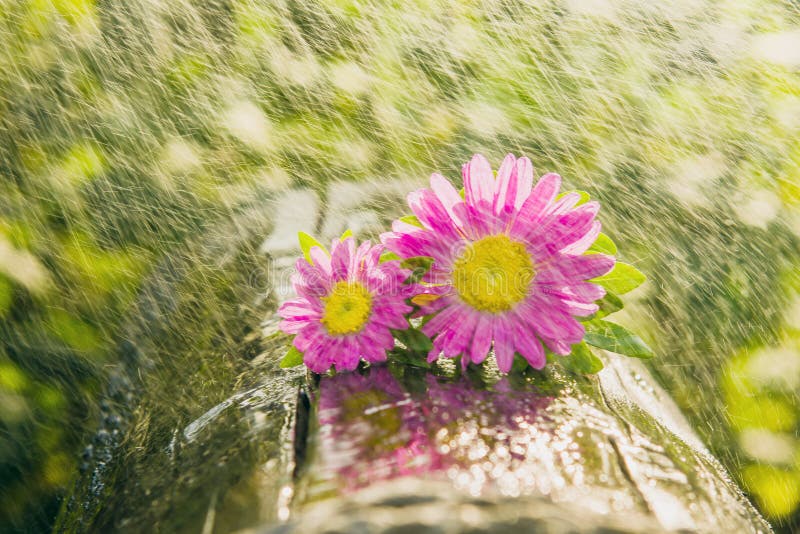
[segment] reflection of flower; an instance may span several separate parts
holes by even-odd
[[[434,259],[433,266],[423,280],[428,286],[428,292],[440,297],[423,307],[422,314],[439,313],[422,328],[426,334],[435,337],[429,360],[463,354],[463,363],[480,363],[485,359],[493,342],[499,368],[506,373],[510,370],[515,351],[523,355],[533,367],[542,368],[546,361],[540,339],[556,354],[569,354],[571,344],[578,343],[584,337],[584,328],[573,316],[588,316],[599,308],[593,303],[605,294],[602,287],[586,281],[611,271],[615,258],[601,254],[584,255],[600,232],[600,223],[595,219],[599,206],[595,201],[576,206],[581,196],[573,192],[557,198],[561,180],[557,174],[547,174],[533,187],[533,169],[528,158],[515,159],[510,153],[503,162],[495,180],[488,161],[478,154],[463,168],[465,194],[464,199],[442,175],[431,176],[431,189],[422,189],[409,195],[409,204],[423,227],[396,220],[392,232],[382,235],[386,247],[403,257],[429,256]]]
[[[389,328],[404,329],[409,327],[404,316],[412,308],[404,302],[415,290],[415,286],[403,284],[411,272],[400,268],[398,261],[380,262],[382,245],[372,246],[368,240],[356,249],[354,238],[349,237],[343,241],[335,240],[332,245],[330,257],[321,247],[311,247],[310,254],[313,263],[301,258],[297,260],[292,282],[298,298],[285,302],[278,310],[283,320],[279,326],[283,332],[296,335],[293,345],[304,354],[304,363],[315,373],[325,372],[334,364],[338,370],[354,370],[362,356],[368,363],[386,360],[386,351],[394,346],[394,340]]]
[[[328,445],[325,450],[338,475],[342,477],[345,487],[354,489],[369,485],[371,481],[394,478],[398,476],[419,474],[438,467],[438,459],[433,455],[425,428],[424,414],[413,407],[409,396],[384,367],[371,367],[369,376],[354,374],[341,374],[324,379],[320,385],[319,418],[323,439]]]
[[[355,490],[382,480],[426,474],[444,474],[452,468],[467,470],[477,459],[496,454],[519,460],[524,456],[514,445],[521,432],[528,440],[536,419],[552,399],[531,390],[513,391],[504,380],[489,389],[475,389],[465,378],[452,382],[428,374],[425,379],[427,392],[417,395],[406,392],[385,367],[371,367],[368,376],[356,374],[342,374],[325,378],[320,385],[319,417],[322,440],[322,453],[346,489]]]

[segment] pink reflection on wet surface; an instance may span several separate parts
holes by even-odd
[[[532,445],[538,440],[550,441],[552,425],[546,423],[546,408],[553,400],[528,384],[515,390],[505,378],[491,386],[476,385],[466,377],[444,378],[428,374],[420,377],[411,393],[395,379],[386,367],[372,367],[367,374],[348,373],[324,378],[320,384],[318,453],[329,477],[334,477],[339,491],[352,492],[378,482],[408,476],[420,478],[449,479],[459,488],[478,495],[489,485],[505,494],[519,494],[535,481],[527,480],[523,467]]]

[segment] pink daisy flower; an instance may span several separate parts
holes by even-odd
[[[407,201],[422,226],[402,221],[394,221],[393,231],[381,236],[388,249],[405,258],[422,256],[433,257],[433,265],[422,281],[428,294],[415,300],[423,301],[422,315],[436,314],[423,327],[423,332],[434,339],[428,360],[433,361],[441,355],[450,358],[462,355],[462,363],[482,363],[493,346],[499,368],[505,373],[511,369],[515,352],[521,354],[534,368],[541,369],[547,363],[542,341],[554,354],[569,355],[572,345],[584,339],[584,327],[574,316],[589,316],[599,310],[595,301],[603,297],[606,290],[588,280],[608,272],[614,267],[614,257],[601,254],[584,254],[599,235],[601,225],[595,218],[600,205],[595,201],[577,206],[581,195],[571,192],[557,199],[562,179],[556,174],[546,174],[533,187],[533,170],[530,160],[508,154],[495,177],[488,162],[482,155],[476,155],[463,167],[464,199],[440,173],[431,175],[431,188],[410,193]]]
[[[365,241],[357,249],[352,236],[342,240],[333,240],[330,254],[318,245],[310,248],[311,263],[302,257],[297,260],[292,282],[298,297],[282,304],[277,312],[283,319],[279,326],[283,332],[294,335],[293,344],[304,356],[303,361],[308,368],[317,373],[324,373],[333,365],[339,370],[354,370],[362,358],[369,362],[386,361],[386,351],[394,346],[394,339],[390,329],[408,329],[406,316],[413,308],[404,301],[420,290],[414,285],[404,283],[412,272],[401,268],[399,260],[380,262],[380,256],[385,247]]]

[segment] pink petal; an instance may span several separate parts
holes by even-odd
[[[602,226],[600,221],[594,221],[590,229],[580,238],[571,244],[561,249],[562,253],[570,255],[580,255],[586,252],[596,240],[600,233]]]
[[[507,373],[511,370],[514,357],[514,343],[512,334],[512,330],[502,319],[496,319],[494,326],[494,350],[498,367],[502,372]]]
[[[463,234],[473,240],[477,240],[488,235],[495,233],[503,226],[503,221],[494,215],[491,209],[483,209],[466,203],[462,203],[454,207],[457,214],[467,221],[467,225],[463,228]]]
[[[546,284],[550,283],[557,284],[569,284],[579,281],[591,279],[607,273],[612,269],[615,263],[614,257],[602,254],[594,254],[578,256],[557,255],[551,263],[537,272],[534,283]]]
[[[476,327],[480,318],[480,313],[476,312],[473,313],[466,310],[461,310],[450,323],[449,327],[452,333],[446,340],[444,351],[449,357],[454,357],[460,354],[467,354],[469,346],[474,337]]]
[[[558,217],[557,220],[558,225],[553,234],[551,240],[558,249],[562,248],[576,241],[588,232],[591,228],[594,220],[600,208],[599,203],[592,201],[582,205],[567,213]]]
[[[406,304],[405,299],[389,292],[383,294],[373,295],[372,307],[374,313],[378,314],[385,317],[401,317],[412,309],[411,305]],[[402,325],[403,329],[408,325]]]
[[[330,278],[320,268],[309,264],[304,258],[300,258],[295,262],[295,267],[298,273],[307,287],[316,294],[321,295],[327,294],[330,290]]]
[[[566,193],[553,203],[543,215],[545,217],[557,216],[569,212],[581,199],[581,195],[576,192],[569,192]]]
[[[463,309],[460,304],[451,306],[443,311],[450,319],[444,323],[442,327],[436,330],[434,343],[444,357],[453,358],[465,350],[472,337],[474,329],[473,327],[462,329],[455,326],[462,324]],[[469,336],[469,339],[460,341],[456,338]]]
[[[362,335],[362,336],[358,338],[359,350],[360,354],[367,362],[376,363],[386,361],[387,357],[386,352],[383,348],[375,345],[370,338]]]
[[[421,329],[424,334],[430,337],[432,337],[443,331],[453,318],[458,312],[458,309],[455,305],[451,307],[446,308],[434,317],[429,320]]]
[[[283,333],[291,335],[297,334],[308,325],[308,320],[304,319],[285,319],[279,323],[279,328]]]
[[[315,267],[318,268],[325,277],[330,278],[332,274],[331,265],[331,259],[327,252],[318,246],[314,246],[309,249],[309,254]]]
[[[462,168],[465,188],[465,199],[467,204],[478,207],[482,205],[491,206],[493,201],[494,179],[491,167],[489,163],[483,155],[475,154],[469,163]]]
[[[379,244],[372,247],[362,260],[362,268],[366,271],[368,271],[379,266],[380,264],[380,258],[385,249],[383,245]],[[399,265],[399,261],[397,264]]]
[[[546,338],[543,337],[542,339],[552,353],[564,356],[570,354],[571,350],[571,346],[568,342]]]
[[[549,173],[542,176],[520,208],[516,219],[512,229],[512,233],[517,234],[526,232],[552,202],[557,194],[561,184],[561,177],[553,173]]]
[[[599,310],[599,305],[592,303],[584,303],[573,301],[563,301],[567,306],[567,310],[571,315],[580,317],[584,317],[589,316],[595,313]]]
[[[461,227],[465,223],[455,213],[454,206],[463,202],[462,198],[450,182],[440,174],[435,173],[431,175],[430,182],[431,188],[445,209],[456,226]]]
[[[425,231],[418,226],[404,221],[396,220],[392,222],[392,232],[386,232],[385,234],[390,235],[393,231],[395,233],[402,234],[411,234],[416,232]],[[381,240],[383,243],[383,239],[381,236]],[[381,234],[382,237],[384,234]]]
[[[569,300],[586,303],[592,303],[604,297],[607,292],[602,286],[588,282],[575,282],[551,291],[546,285],[541,288],[544,293],[554,295],[564,299]]]
[[[420,311],[419,316],[423,316],[432,314],[451,304],[444,298],[439,298],[431,303],[422,307]]]
[[[351,276],[359,274],[365,267],[365,260],[369,253],[374,248],[380,248],[378,247],[372,247],[371,242],[367,239],[356,249],[354,254],[352,254],[349,266],[349,272]]]
[[[551,216],[537,224],[532,225],[525,234],[523,238],[531,243],[535,248],[548,250],[552,254],[578,240],[591,230],[593,221],[599,209],[599,204],[595,202],[589,202],[569,212]]]
[[[459,237],[458,231],[454,224],[452,219],[439,199],[431,189],[422,189],[413,192],[408,195],[408,203],[411,209],[418,218],[426,227],[440,235],[442,237],[453,240]]]
[[[533,166],[530,160],[526,157],[521,157],[516,162],[517,187],[516,194],[516,198],[514,201],[514,207],[519,210],[527,199],[532,193],[533,179]]]
[[[339,365],[339,360],[341,356],[345,338],[337,336],[335,337],[328,337],[324,344],[319,348],[320,356],[320,360],[328,363],[329,367],[332,365]]]
[[[306,353],[314,349],[317,349],[325,345],[329,337],[325,332],[323,327],[318,323],[308,325],[300,332],[297,335],[293,341],[294,346],[301,352]]]
[[[295,272],[291,276],[292,287],[299,296],[307,300],[314,305],[318,304],[320,298],[325,296],[330,291],[325,287],[317,286],[313,287],[307,284],[303,277],[299,272]]]
[[[370,321],[383,325],[387,328],[400,329],[404,329],[408,327],[408,323],[401,313],[399,313],[390,307],[383,305],[374,305]],[[402,305],[403,309],[411,310],[411,308],[406,306],[404,303]]]
[[[564,339],[576,343],[582,339],[585,333],[584,328],[580,323],[567,313],[567,307],[562,302],[540,296],[525,302],[522,306],[518,307],[518,316],[522,316],[524,320],[542,338]]]
[[[546,363],[546,357],[540,342],[533,333],[525,329],[521,323],[517,323],[514,327],[514,334],[515,332],[514,342],[516,349],[526,360],[530,365],[536,369],[543,369]]]
[[[446,358],[454,358],[462,351],[454,345],[452,341],[457,334],[457,329],[453,328],[452,325],[448,325],[439,332],[436,338],[441,348],[442,355]]]
[[[377,349],[384,351],[390,349],[394,346],[394,339],[390,331],[384,327],[369,323],[364,329],[361,334],[361,339],[370,343]]]
[[[352,336],[346,336],[341,338],[341,343],[337,351],[334,355],[334,361],[337,371],[344,370],[351,371],[355,370],[359,363],[360,359],[360,352],[356,338]]]
[[[381,269],[377,269],[363,275],[360,280],[372,295],[390,295],[394,296],[399,294],[405,289],[410,289],[411,286],[406,286],[404,283],[408,277],[407,273],[398,270],[394,272]]]
[[[286,301],[278,308],[278,315],[286,319],[304,319],[319,318],[322,309],[316,308],[307,300],[303,298],[299,298]]]
[[[472,363],[479,364],[483,362],[488,355],[492,340],[493,324],[493,319],[485,315],[481,315],[475,328],[475,331],[469,351],[469,359]]]
[[[452,242],[446,240],[437,234],[428,230],[416,228],[413,233],[404,233],[392,232],[381,234],[381,239],[386,247],[399,256],[405,258],[424,256],[432,257],[441,265],[447,265],[452,259]]]
[[[498,171],[495,186],[494,204],[493,208],[495,215],[499,215],[504,212],[509,211],[513,208],[516,197],[517,189],[517,172],[515,164],[516,160],[513,154],[508,154],[504,159]]]
[[[338,239],[334,239],[331,246],[331,260],[332,278],[337,281],[346,280],[348,277],[351,259],[355,252],[355,239],[349,236],[344,242]]]
[[[305,365],[313,372],[319,374],[325,373],[330,368],[331,364],[326,355],[316,349],[312,351],[305,352],[303,360]]]

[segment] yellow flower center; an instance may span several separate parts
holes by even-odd
[[[479,240],[469,245],[462,255],[454,262],[453,283],[460,298],[477,310],[498,313],[508,310],[527,296],[535,272],[531,258],[523,244],[510,239],[505,235],[494,235]]]
[[[368,290],[360,283],[354,282],[341,281],[336,284],[330,294],[322,299],[324,303],[324,311],[321,321],[330,335],[343,335],[355,333],[361,330],[369,318],[371,311],[372,297]]]

